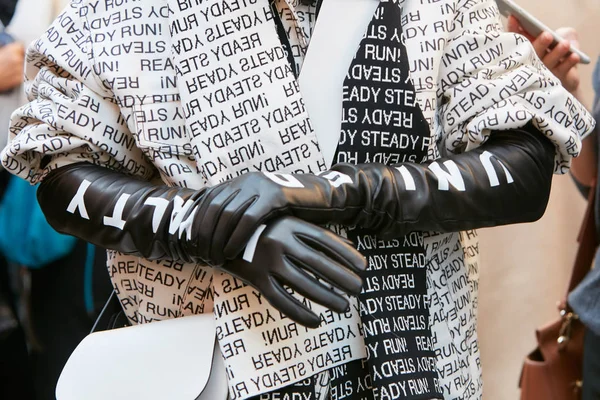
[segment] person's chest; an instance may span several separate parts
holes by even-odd
[[[176,185],[186,176],[185,186],[195,187],[202,185],[201,180],[189,182],[198,166],[194,156],[195,147],[190,145],[190,127],[186,125],[186,118],[207,115],[200,122],[204,131],[214,128],[216,133],[224,121],[222,114],[212,115],[209,110],[231,103],[229,114],[237,119],[266,106],[260,87],[282,71],[268,68],[282,55],[291,52],[297,73],[302,74],[302,65],[312,40],[329,41],[328,36],[319,35],[320,23],[347,28],[342,6],[339,13],[317,13],[317,3],[306,5],[277,0],[274,7],[264,0],[237,0],[187,1],[165,0],[125,1],[120,5],[90,0],[82,12],[92,41],[93,71],[85,71],[85,65],[74,66],[83,74],[95,74],[113,94],[123,116],[118,123],[124,131],[131,131],[136,144],[163,173],[163,178]],[[410,78],[415,86],[416,100],[431,128],[432,136],[436,136],[435,115],[437,107],[438,71],[444,48],[454,24],[453,19],[456,14],[456,0],[444,0],[427,4],[408,0],[400,3],[403,15],[396,25],[388,28],[395,31],[404,45],[408,58]],[[228,147],[250,135],[254,126],[251,120],[232,129],[214,134],[204,150],[212,152],[225,152]],[[201,96],[202,102],[181,102],[180,89],[185,83],[187,90]],[[345,74],[350,65],[336,65],[337,60],[323,54],[316,58]],[[364,66],[359,73],[384,80],[389,78],[378,69]],[[277,169],[293,172],[294,159],[290,156],[279,164]],[[301,110],[302,104],[297,109],[289,108],[282,111],[281,118],[286,118]],[[204,177],[220,167],[216,165],[201,166]],[[372,55],[377,58],[390,56],[384,47]],[[255,27],[268,21],[271,28],[257,33]],[[127,136],[118,131],[108,134],[114,140]],[[330,45],[357,47],[357,43],[346,43],[342,41]],[[366,30],[364,36],[376,36],[382,33]],[[194,74],[193,80],[183,81],[180,76]],[[373,0],[348,0],[349,7],[356,1],[377,1]],[[365,15],[367,26],[372,16]],[[274,37],[278,46],[266,45],[273,42]],[[260,152],[260,148],[247,150]],[[201,146],[203,140],[195,140]]]

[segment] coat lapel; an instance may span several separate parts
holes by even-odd
[[[290,67],[276,30],[271,9],[267,0],[210,0],[189,8],[186,2],[168,0],[170,9],[170,30],[172,38],[172,57],[176,70],[187,132],[200,170],[206,172],[205,180],[212,185],[253,170],[273,172],[316,172],[324,167],[318,144],[293,72]]]
[[[348,69],[375,10],[379,4],[379,0],[325,0],[320,8],[318,23],[315,28],[302,68],[299,79],[300,88],[327,166],[330,167],[339,142],[339,135],[342,118],[342,88]]]

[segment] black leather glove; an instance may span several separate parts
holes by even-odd
[[[48,175],[38,190],[38,199],[48,220],[54,228],[61,232],[75,235],[100,246],[151,259],[178,259],[186,261],[211,261],[208,252],[216,226],[213,222],[214,203],[207,202],[209,193],[214,201],[228,185],[222,185],[198,191],[150,184],[104,168],[85,163],[60,168]],[[292,217],[284,217],[272,223],[261,233],[255,245],[249,246],[242,258],[225,263],[219,267],[258,289],[269,303],[292,319],[306,326],[315,327],[319,325],[319,317],[291,296],[283,286],[288,287],[301,295],[337,312],[344,312],[348,307],[348,300],[334,291],[327,284],[353,295],[358,294],[363,283],[357,274],[367,268],[365,259],[349,242],[330,231]]]
[[[259,226],[271,216],[289,214],[286,210],[288,200],[293,199],[298,204],[303,204],[315,209],[323,209],[329,204],[316,193],[306,189],[297,193],[283,189],[277,176],[251,173],[213,187],[197,190],[156,185],[98,166],[87,163],[78,163],[54,170],[44,179],[37,192],[38,201],[49,223],[59,232],[73,235],[105,248],[150,259],[172,259],[190,262],[201,262],[216,266],[221,265],[225,262],[223,250],[228,238],[234,231],[241,232],[243,245],[230,255],[229,260],[235,259]],[[303,179],[314,182],[314,188],[318,190],[317,183],[327,189],[330,185],[326,179],[306,174]],[[240,224],[250,224],[246,229],[238,230]],[[326,222],[326,218],[320,218],[321,222]]]
[[[289,175],[252,172],[211,188],[198,191],[153,185],[104,168],[84,163],[63,167],[50,173],[38,189],[38,199],[51,225],[61,232],[75,235],[98,245],[151,259],[165,258],[198,261],[219,265],[238,256],[256,229],[264,222],[277,216],[290,215],[315,223],[336,223],[367,228],[383,237],[401,236],[414,230],[454,231],[536,220],[543,214],[549,194],[553,169],[554,150],[552,143],[531,127],[528,131],[495,131],[486,143],[474,150],[425,164],[404,163],[393,166],[377,164],[339,164],[319,175]]]
[[[244,281],[257,289],[270,304],[293,320],[305,326],[314,328],[320,325],[320,317],[286,291],[284,285],[292,289],[299,294],[336,312],[341,313],[348,310],[349,304],[346,298],[332,290],[330,285],[355,296],[361,292],[362,280],[357,274],[365,270],[366,264],[365,258],[346,241],[328,230],[292,217],[284,217],[269,224],[260,235],[256,247],[248,245],[243,257],[227,262],[220,268]]]
[[[554,148],[550,141],[532,128],[529,132],[500,131],[494,132],[486,143],[478,148],[452,157],[421,164],[406,163],[390,166],[376,164],[348,165],[336,165],[333,169],[348,176],[352,182],[348,195],[351,200],[346,204],[353,206],[358,198],[363,206],[360,212],[345,214],[346,220],[333,222],[364,227],[383,238],[400,237],[412,231],[452,232],[492,226],[535,221],[543,215],[549,198],[554,165]]]
[[[73,235],[102,247],[150,259],[171,259],[189,262],[210,261],[207,246],[197,240],[201,232],[193,223],[208,189],[198,191],[182,188],[172,188],[165,185],[156,185],[101,167],[86,163],[78,163],[54,170],[44,179],[37,192],[38,201],[50,225],[59,232]]]
[[[225,257],[232,258],[241,251],[257,226],[272,217],[289,214],[314,223],[337,223],[349,226],[361,226],[384,238],[401,236],[415,230],[448,232],[536,220],[542,216],[548,200],[553,172],[554,148],[550,141],[533,128],[526,131],[495,131],[485,144],[471,151],[423,164],[406,163],[390,166],[379,164],[337,164],[330,170],[317,175],[289,175],[252,172],[226,183],[222,191],[208,194],[207,199],[211,226],[215,226],[212,245],[216,247],[215,252],[223,248]]]

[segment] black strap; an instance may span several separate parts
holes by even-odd
[[[567,295],[580,284],[591,268],[596,251],[597,246],[596,229],[594,214],[596,191],[594,185],[589,192],[587,206],[579,233],[578,238],[579,245],[574,264],[567,292]]]
[[[124,312],[115,291],[113,290],[97,318],[90,332],[91,333],[123,327],[131,325]]]

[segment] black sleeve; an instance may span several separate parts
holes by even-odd
[[[203,259],[201,252],[195,252],[195,232],[192,222],[207,189],[198,191],[182,188],[172,188],[165,185],[155,185],[106,168],[86,163],[79,163],[55,169],[44,179],[37,192],[38,201],[49,223],[59,232],[74,235],[99,246],[150,259],[175,259],[189,262],[197,260],[199,255]]]
[[[49,174],[38,190],[38,199],[50,224],[59,231],[77,236],[100,246],[151,259],[167,258],[218,264],[238,256],[259,225],[283,215],[293,215],[311,223],[337,223],[350,226],[363,226],[384,237],[401,236],[413,230],[454,231],[537,220],[542,216],[548,200],[553,171],[554,149],[549,140],[535,130],[496,131],[485,144],[471,151],[422,164],[406,163],[390,166],[379,164],[339,164],[319,174],[288,175],[251,172],[211,188],[198,190],[155,185],[101,167],[83,163],[60,168]]]
[[[554,148],[551,142],[533,128],[525,130],[494,131],[487,142],[478,148],[467,152],[421,164],[405,163],[389,166],[378,164],[364,164],[358,165],[338,164],[331,169],[346,176],[346,180],[353,183],[345,196],[351,200],[345,205],[358,202],[363,205],[360,212],[343,215],[343,223],[365,227],[384,237],[401,236],[414,230],[449,232],[516,223],[529,222],[539,219],[543,215],[548,201],[553,173]]]

